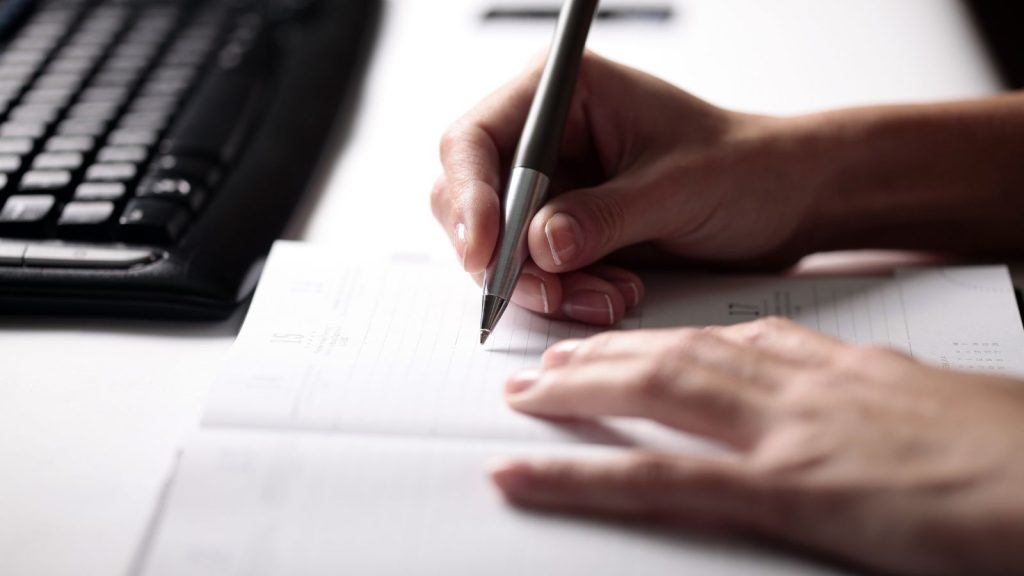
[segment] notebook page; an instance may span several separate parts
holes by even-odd
[[[678,531],[525,512],[508,507],[483,473],[493,457],[537,452],[538,447],[492,442],[237,431],[206,431],[187,447],[169,496],[167,511],[148,551],[145,576],[242,574],[256,576],[367,574],[382,576],[417,574],[516,576],[527,574],[560,574],[674,576],[682,574],[718,575],[825,576],[849,573],[791,555]],[[581,457],[601,457],[604,450],[563,446],[560,450]]]
[[[479,289],[453,266],[407,257],[384,262],[343,262],[324,249],[295,243],[276,244],[245,324],[221,380],[214,386],[205,417],[207,426],[334,430],[363,433],[429,435],[671,447],[680,437],[643,422],[622,422],[570,426],[537,420],[507,410],[501,392],[505,379],[517,370],[536,365],[543,350],[560,339],[594,334],[594,329],[570,323],[552,322],[512,306],[485,348],[478,345]],[[623,329],[736,323],[774,314],[783,315],[850,342],[880,344],[911,352],[926,361],[982,369],[985,365],[961,360],[998,348],[1007,352],[989,367],[1024,375],[1022,332],[1006,270],[1000,267],[907,270],[893,278],[822,278],[648,276],[648,302],[618,327]]]

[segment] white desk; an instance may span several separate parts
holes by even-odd
[[[127,573],[173,462],[178,441],[195,427],[208,384],[239,325],[241,317],[208,327],[124,321],[0,319],[0,575],[114,575]],[[998,88],[995,77],[955,0],[691,0],[677,2],[677,16],[670,24],[601,24],[593,32],[591,46],[604,54],[655,72],[722,105],[766,112],[789,113],[857,103],[930,100],[984,95]],[[551,23],[479,24],[482,1],[390,1],[363,99],[363,112],[342,155],[332,168],[308,218],[299,215],[291,235],[337,246],[339,259],[354,246],[371,250],[448,250],[443,236],[430,219],[426,196],[438,171],[437,140],[444,127],[479,98],[522,68],[529,56],[541,50],[549,38]]]

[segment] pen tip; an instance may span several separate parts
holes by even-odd
[[[485,295],[482,304],[482,308],[480,330],[480,342],[482,346],[485,343],[491,333],[495,328],[508,303],[508,301],[500,297],[492,295]]]

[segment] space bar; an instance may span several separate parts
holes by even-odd
[[[73,268],[96,268],[123,269],[151,263],[161,258],[162,252],[158,250],[145,248],[119,248],[82,245],[62,245],[3,241],[0,245],[0,266],[17,266]]]

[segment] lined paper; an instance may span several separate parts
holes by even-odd
[[[223,378],[214,388],[204,420],[207,426],[331,430],[365,433],[431,435],[518,440],[605,442],[626,445],[648,442],[676,441],[659,436],[653,425],[630,423],[601,430],[551,424],[513,413],[505,406],[501,391],[506,378],[518,370],[537,365],[542,351],[560,339],[586,337],[598,330],[577,324],[551,321],[512,306],[485,348],[478,345],[479,288],[451,266],[411,257],[369,262],[336,262],[332,255],[309,245],[277,244]],[[916,354],[924,361],[952,364],[976,343],[1022,349],[1019,321],[1005,312],[1015,308],[1006,270],[998,267],[905,270],[893,278],[706,277],[671,275],[648,275],[648,303],[618,325],[619,329],[732,324],[770,315],[783,315],[852,343],[885,345]],[[1003,356],[999,368],[1024,374],[1020,354]]]
[[[245,324],[219,382],[214,385],[202,429],[187,445],[142,567],[146,576],[243,574],[265,576],[416,573],[506,575],[580,573],[607,576],[640,571],[645,574],[786,574],[836,576],[841,570],[787,553],[649,527],[530,513],[505,505],[485,476],[486,464],[498,456],[551,454],[598,458],[620,453],[624,447],[707,452],[726,457],[723,448],[643,422],[552,423],[513,413],[503,404],[501,388],[511,372],[537,364],[544,349],[561,338],[590,336],[595,329],[547,320],[512,306],[486,348],[477,344],[479,289],[454,267],[411,256],[384,261],[338,261],[329,251],[302,244],[278,243],[272,253]],[[648,301],[618,328],[722,325],[779,314],[852,343],[892,346],[938,366],[1024,376],[1024,336],[1007,270],[1001,266],[905,269],[888,278],[780,278],[647,275]]]

